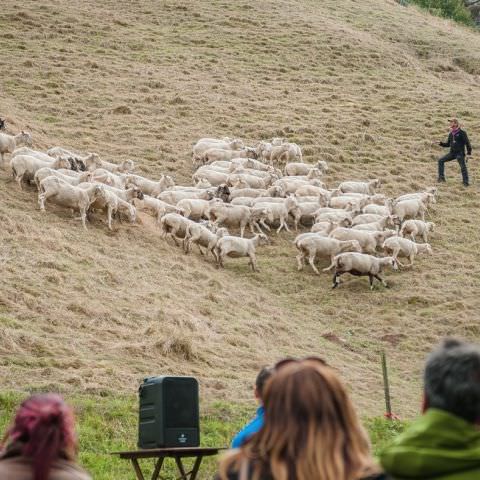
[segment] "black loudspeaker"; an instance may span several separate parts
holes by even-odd
[[[200,445],[199,422],[199,392],[198,381],[192,377],[158,376],[160,377],[146,377],[139,388],[139,434],[138,447],[143,449],[167,447],[195,447]]]

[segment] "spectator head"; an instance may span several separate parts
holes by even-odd
[[[272,369],[269,367],[263,367],[259,372],[256,378],[255,385],[255,397],[263,403],[263,398],[264,388],[267,381],[272,375]]]
[[[480,346],[453,339],[446,339],[440,347],[435,350],[428,356],[424,375],[425,393],[425,402],[424,409],[435,408],[443,410],[460,417],[471,423],[480,423]]]
[[[39,394],[30,397],[22,403],[16,414],[13,424],[7,432],[4,441],[7,445],[16,444],[21,448],[21,454],[32,459],[33,480],[47,480],[52,462],[59,458],[73,460],[76,453],[76,439],[74,429],[74,419],[72,410],[67,406],[59,395],[53,394]]]
[[[263,428],[249,439],[244,446],[226,456],[220,465],[220,478],[227,479],[227,472],[238,471],[245,460],[249,460],[253,469],[252,478],[262,478],[269,475],[277,479],[287,478],[306,479],[321,478],[325,480],[353,479],[376,472],[370,452],[368,440],[345,389],[334,370],[319,359],[307,359],[298,361],[289,361],[276,368],[264,389],[265,421]]]
[[[450,120],[449,118],[450,127],[453,129],[455,129],[459,127],[459,123],[457,118],[451,118]]]

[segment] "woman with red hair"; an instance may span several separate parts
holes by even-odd
[[[14,479],[19,480],[91,480],[90,476],[75,464],[77,444],[74,428],[74,419],[72,411],[58,394],[42,394],[32,396],[23,402],[18,410],[13,424],[7,432],[3,442],[3,450],[0,455],[0,480]]]

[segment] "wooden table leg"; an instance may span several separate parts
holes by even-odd
[[[181,477],[179,477],[183,480],[189,480],[189,479],[186,472],[185,471],[181,458],[176,456],[175,459],[175,461],[177,465],[177,467],[181,474]]]
[[[137,459],[135,458],[131,458],[131,461],[136,474],[137,479],[140,480],[145,480],[143,474],[141,470]]]
[[[151,478],[151,480],[156,480],[159,478],[159,474],[163,465],[164,457],[159,457],[155,465],[155,468]]]
[[[190,475],[190,480],[196,480],[197,475],[203,458],[204,457],[200,456],[196,458],[193,468]]]

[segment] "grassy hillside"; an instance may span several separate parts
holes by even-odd
[[[250,399],[250,385],[258,368],[284,355],[320,354],[336,367],[348,384],[363,415],[383,414],[382,388],[378,352],[387,348],[391,369],[393,402],[396,413],[408,418],[417,411],[420,395],[420,372],[425,353],[445,334],[479,337],[480,238],[476,216],[480,201],[476,182],[478,133],[480,125],[480,38],[478,33],[393,1],[363,0],[162,1],[144,0],[129,3],[61,0],[16,2],[3,0],[0,15],[1,117],[6,116],[11,132],[29,128],[39,149],[56,145],[97,152],[112,162],[133,157],[141,173],[154,178],[167,171],[180,183],[191,182],[191,144],[201,136],[237,135],[249,143],[281,134],[302,145],[307,162],[324,159],[330,162],[329,187],[344,179],[379,177],[385,181],[383,191],[391,195],[431,186],[436,177],[437,141],[446,136],[446,118],[458,114],[472,137],[475,155],[469,163],[474,185],[468,190],[461,188],[458,165],[447,165],[448,184],[441,186],[434,220],[439,228],[432,240],[434,256],[419,259],[414,269],[388,275],[392,288],[369,291],[365,279],[354,279],[332,293],[330,277],[296,271],[292,235],[272,236],[272,244],[259,250],[260,273],[251,274],[245,261],[229,261],[224,272],[196,254],[187,256],[160,239],[153,220],[142,215],[140,226],[120,225],[112,234],[100,220],[86,232],[67,212],[50,206],[43,216],[37,209],[34,190],[20,191],[6,172],[0,173],[0,373],[4,390],[56,390],[100,396],[117,392],[134,394],[142,376],[161,373],[191,374],[200,378],[203,399],[241,402]]]

